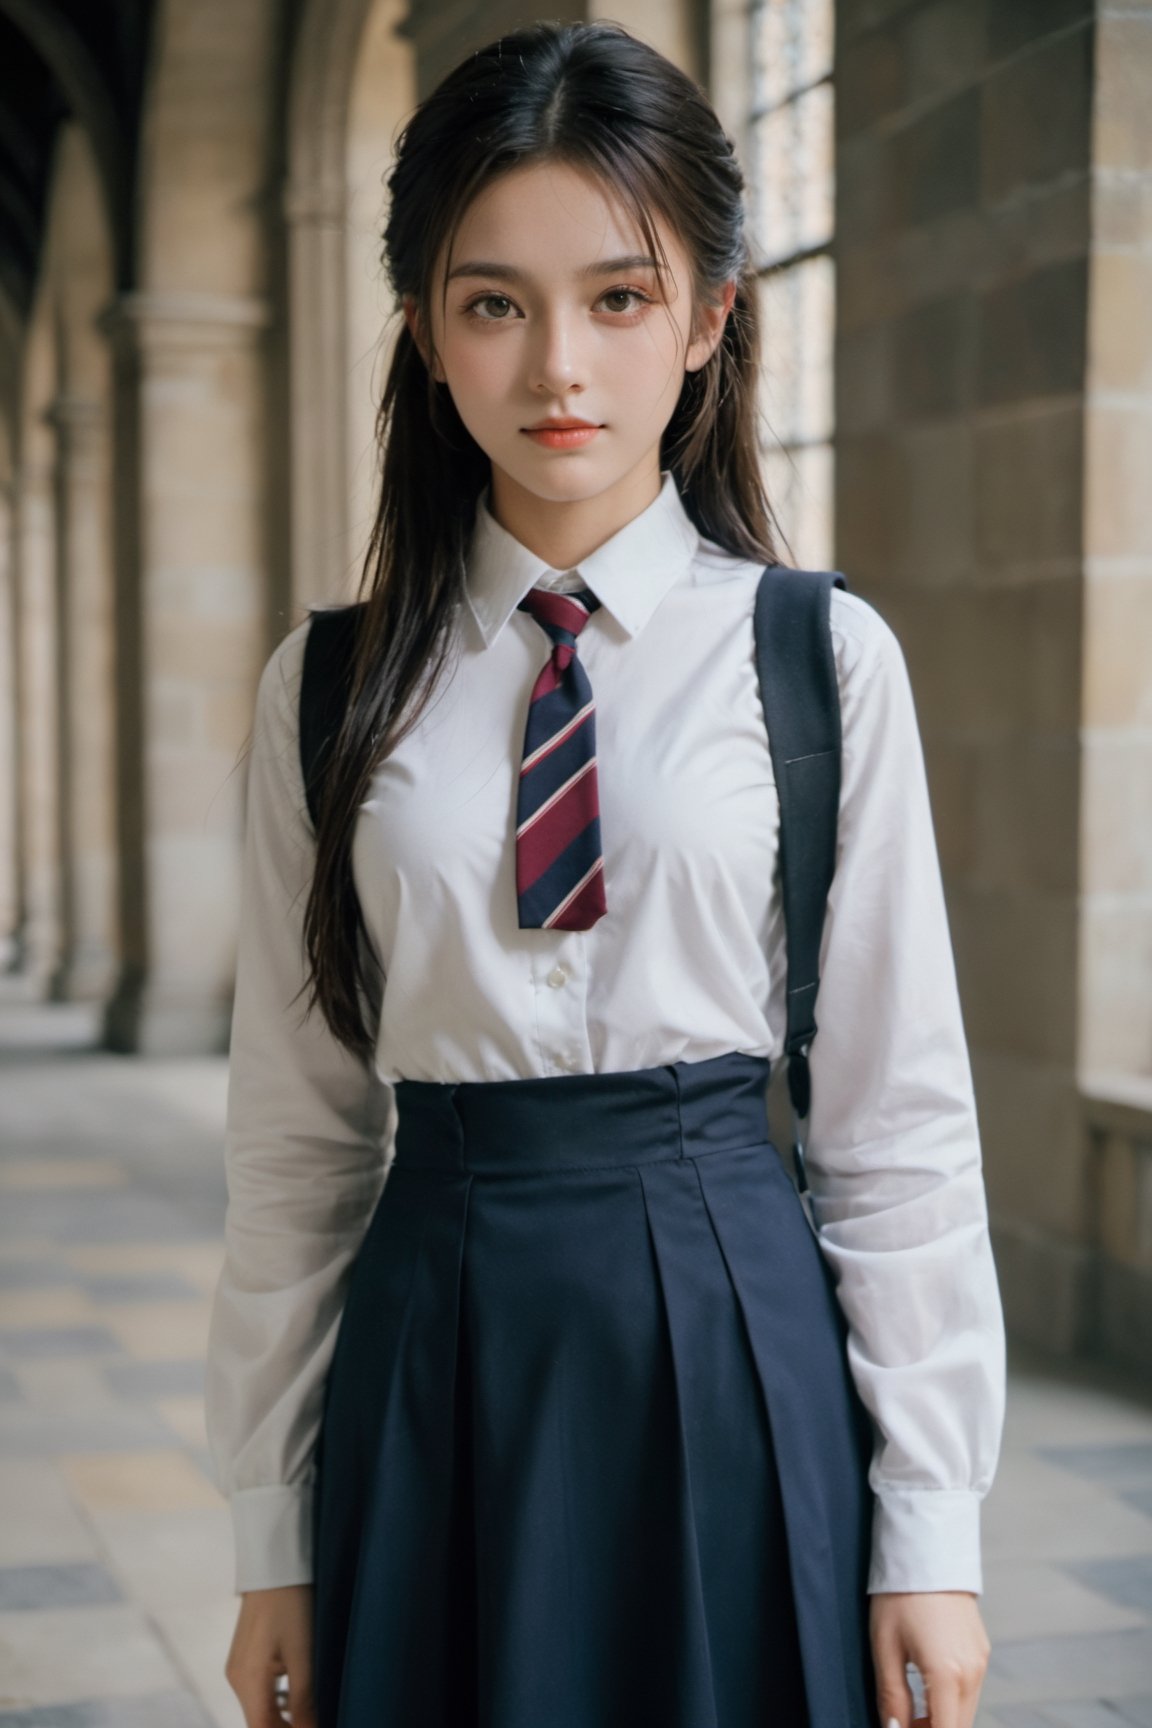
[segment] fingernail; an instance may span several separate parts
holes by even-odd
[[[900,1724],[896,1718],[890,1717],[886,1725],[886,1728],[900,1728]]]

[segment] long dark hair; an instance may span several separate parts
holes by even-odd
[[[700,532],[734,554],[777,563],[773,518],[760,470],[757,395],[761,353],[756,284],[744,227],[743,176],[732,146],[706,96],[683,71],[616,23],[538,21],[504,36],[465,58],[417,108],[399,133],[382,257],[397,309],[411,296],[421,332],[430,332],[433,267],[475,196],[504,172],[531,164],[560,163],[592,173],[623,202],[665,275],[667,264],[651,216],[656,211],[678,237],[691,265],[694,337],[701,303],[717,305],[727,282],[738,284],[721,340],[705,365],[685,375],[681,395],[661,442],[660,468],[671,469],[689,516]],[[379,986],[352,875],[352,841],[357,814],[377,765],[415,725],[451,657],[454,615],[464,593],[465,557],[478,499],[491,474],[489,460],[462,423],[446,386],[435,381],[408,327],[399,330],[375,424],[379,458],[378,506],[359,585],[360,623],[348,711],[332,755],[318,811],[316,867],[304,917],[311,1007],[317,1002],[335,1038],[367,1060],[374,1042],[365,1012]]]

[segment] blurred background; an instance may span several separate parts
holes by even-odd
[[[0,1288],[0,1724],[180,1728],[240,1722],[221,1672],[233,1615],[226,1510],[211,1483],[201,1421],[202,1349],[224,1203],[220,1148],[237,912],[245,744],[260,666],[310,602],[351,596],[372,517],[373,413],[395,326],[378,259],[391,143],[410,109],[464,54],[535,14],[466,0],[0,0]],[[985,1526],[988,1626],[998,1640],[981,1721],[1019,1728],[1152,1722],[1152,4],[1060,0],[632,0],[547,14],[613,17],[675,59],[708,91],[743,160],[767,326],[762,422],[765,469],[792,563],[839,567],[900,635],[918,703],[980,1111],[993,1238],[1013,1349],[1009,1431]]]

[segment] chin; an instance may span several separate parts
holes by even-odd
[[[550,502],[574,502],[599,494],[623,476],[605,472],[603,464],[590,460],[580,452],[563,453],[547,453],[550,460],[533,465],[528,469],[521,463],[512,466],[494,462],[494,466],[500,467],[511,482],[528,494]]]

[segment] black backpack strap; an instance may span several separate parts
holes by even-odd
[[[358,627],[367,608],[362,601],[352,605],[312,608],[304,649],[299,705],[299,738],[300,760],[308,808],[314,829],[317,824],[321,790],[333,743],[341,727],[351,691],[351,678]]]
[[[812,1095],[807,1051],[817,1031],[815,1007],[819,983],[819,960],[827,898],[835,868],[841,773],[841,720],[838,682],[830,629],[831,587],[848,588],[840,571],[811,571],[770,564],[760,577],[753,614],[757,670],[780,806],[779,860],[787,951],[787,1021],[785,1047],[794,1120],[807,1118]],[[797,1125],[794,1153],[799,1190],[807,1190],[801,1135]]]

